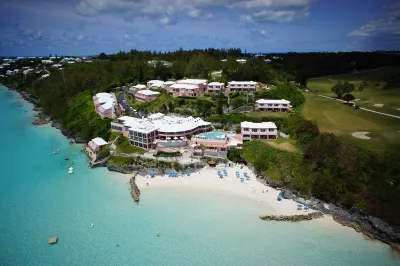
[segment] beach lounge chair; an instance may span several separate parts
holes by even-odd
[[[303,208],[302,204],[298,204],[297,206],[297,210],[302,210],[302,206]]]
[[[277,200],[280,201],[282,200],[282,195],[280,193],[277,197]]]

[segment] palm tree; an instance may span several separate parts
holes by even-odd
[[[202,156],[204,156],[204,153],[206,149],[206,146],[204,144],[200,144],[200,148],[202,151]]]

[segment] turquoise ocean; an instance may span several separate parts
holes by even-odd
[[[232,196],[200,190],[187,190],[180,188],[148,189],[143,191],[140,204],[136,206],[131,197],[126,179],[104,168],[90,169],[81,145],[70,145],[58,130],[47,126],[36,127],[31,125],[34,113],[31,105],[22,100],[19,95],[2,87],[0,91],[0,149],[0,265],[353,265],[400,265],[400,259],[392,257],[389,246],[376,241],[368,241],[361,235],[349,230],[329,230],[314,223],[283,223],[262,221],[258,217],[261,213],[257,203]],[[65,156],[74,161],[75,173],[69,176]],[[59,239],[57,245],[48,245],[47,240],[56,235]],[[51,155],[53,146],[60,149],[59,155]],[[155,237],[155,231],[160,231],[161,237]],[[94,228],[88,227],[93,222]]]

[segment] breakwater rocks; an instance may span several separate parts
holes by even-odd
[[[264,220],[273,221],[281,221],[296,222],[321,218],[324,216],[323,213],[319,212],[315,212],[307,214],[291,215],[272,215],[260,216],[260,219]]]
[[[134,200],[134,201],[138,203],[140,200],[140,191],[138,187],[135,182],[136,175],[132,176],[129,182],[129,183],[131,187],[131,195]]]

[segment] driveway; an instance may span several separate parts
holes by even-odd
[[[117,99],[118,103],[122,105],[125,111],[125,112],[129,112],[131,111],[131,107],[126,103],[125,98],[125,94],[124,96],[125,90],[123,90],[118,94]]]

